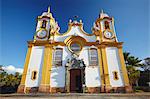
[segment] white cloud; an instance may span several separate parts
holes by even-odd
[[[23,69],[21,68],[16,68],[16,67],[12,65],[10,65],[2,67],[4,70],[5,71],[9,74],[14,74],[15,72],[19,72],[21,75],[23,73]]]

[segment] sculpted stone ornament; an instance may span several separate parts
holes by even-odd
[[[77,55],[76,54],[72,54],[72,58],[67,60],[66,67],[75,68],[81,68],[85,67],[85,65],[83,59],[79,59]]]

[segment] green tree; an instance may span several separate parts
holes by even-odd
[[[142,66],[141,61],[142,60],[138,60],[140,59],[133,56],[131,56],[129,52],[124,52],[124,57],[128,72],[130,84],[132,85],[136,84],[137,87],[138,85],[138,80],[140,76],[140,72],[137,68],[137,67],[141,67]]]
[[[9,74],[2,69],[2,67],[0,67],[0,93],[10,93],[18,91],[17,90],[17,88],[21,80],[21,75],[17,72],[14,74]]]
[[[138,80],[140,77],[140,71],[135,69],[133,66],[127,66],[128,73],[129,77],[129,81],[131,85],[137,84],[135,85],[138,86]]]
[[[123,53],[124,55],[125,64],[127,65],[129,56],[131,54],[129,52],[125,52]]]

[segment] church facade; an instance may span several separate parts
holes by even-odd
[[[43,12],[42,15],[37,17],[37,23],[36,32],[32,41],[28,41],[28,49],[24,66],[24,70],[22,76],[21,82],[18,88],[18,93],[30,93],[34,92],[53,93],[61,92],[72,93],[89,93],[122,92],[131,92],[132,90],[131,86],[130,86],[127,72],[125,64],[123,55],[122,46],[123,42],[118,42],[115,30],[114,23],[114,18],[109,16],[102,11],[97,19],[94,23],[92,30],[92,33],[86,33],[83,29],[83,24],[81,19],[80,21],[74,20],[69,20],[67,32],[63,33],[59,33],[59,27],[57,23],[53,17],[49,7],[47,12]]]

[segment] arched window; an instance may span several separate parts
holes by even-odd
[[[34,80],[35,80],[37,75],[37,71],[32,71],[31,79]]]
[[[91,66],[97,66],[98,64],[98,56],[97,49],[95,48],[91,48],[89,51],[89,59],[90,57],[89,64]]]
[[[54,50],[53,59],[53,66],[62,66],[62,57],[63,49],[61,48],[57,48]]]
[[[72,51],[75,52],[79,52],[81,50],[81,46],[79,44],[75,43],[72,43],[74,44],[70,44],[72,45],[70,46]]]
[[[43,20],[42,24],[42,28],[46,28],[46,25],[47,21],[45,20]]]
[[[104,22],[105,26],[105,29],[110,29],[109,22],[107,21]]]
[[[118,72],[117,71],[113,71],[113,74],[114,80],[118,80],[120,78],[118,76]]]

